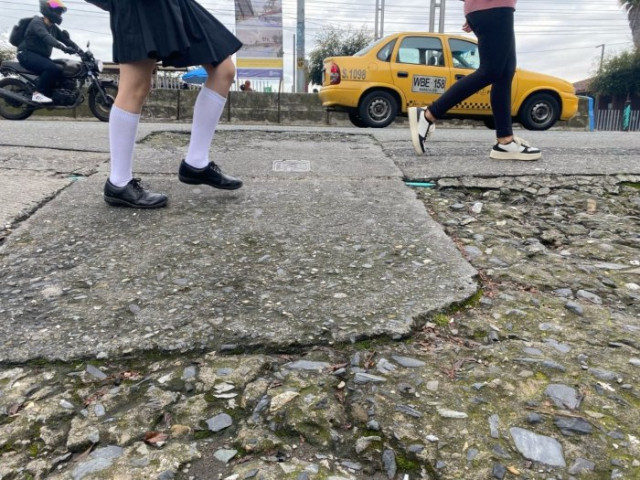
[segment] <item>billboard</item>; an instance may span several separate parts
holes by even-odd
[[[283,37],[282,0],[235,0],[236,16],[236,35],[243,43],[242,49],[236,53],[237,67],[238,78],[276,78],[281,79],[283,74]]]

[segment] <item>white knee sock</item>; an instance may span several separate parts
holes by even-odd
[[[209,150],[220,118],[224,110],[226,102],[226,98],[214,91],[203,86],[197,97],[195,104],[193,118],[193,123],[189,147],[185,162],[191,166],[198,169],[205,168],[209,162]]]
[[[109,121],[109,132],[111,163],[111,167],[109,180],[114,186],[121,187],[127,185],[132,178],[133,155],[140,117],[140,114],[136,114],[128,112],[119,108],[114,105],[111,110]]]

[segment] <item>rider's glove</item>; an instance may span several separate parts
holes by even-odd
[[[64,46],[62,49],[65,53],[70,54],[74,54],[77,52],[75,48],[67,46]]]

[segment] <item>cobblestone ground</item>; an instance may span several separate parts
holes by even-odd
[[[10,479],[333,479],[604,479],[639,479],[640,475],[640,177],[525,177],[504,179],[444,179],[436,189],[418,191],[418,195],[478,271],[479,293],[465,304],[417,322],[415,336],[397,341],[380,339],[345,345],[324,345],[305,352],[238,352],[233,345],[219,352],[193,353],[167,358],[160,354],[134,359],[101,358],[58,365],[3,366],[0,372],[0,479]],[[410,254],[411,246],[397,245],[398,254]]]

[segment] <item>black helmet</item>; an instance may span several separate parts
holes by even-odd
[[[40,0],[40,11],[44,17],[45,17],[55,24],[60,25],[62,22],[62,14],[66,12],[67,8],[61,0]]]

